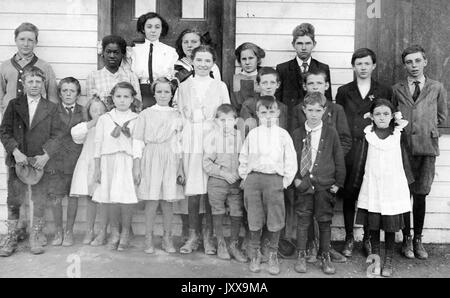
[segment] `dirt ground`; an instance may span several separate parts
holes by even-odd
[[[104,247],[94,247],[81,245],[82,235],[76,235],[76,244],[72,248],[47,246],[45,254],[36,256],[31,254],[27,242],[21,243],[18,250],[13,256],[6,258],[0,258],[0,277],[62,277],[72,277],[93,278],[97,277],[130,278],[154,277],[181,278],[265,278],[273,277],[266,272],[264,263],[262,273],[254,274],[249,272],[247,264],[243,265],[233,261],[223,261],[214,256],[207,256],[201,250],[190,255],[168,254],[160,249],[161,237],[155,237],[155,254],[149,256],[143,252],[143,237],[135,237],[132,242],[132,246],[128,252],[109,251]],[[425,245],[431,257],[427,261],[413,260],[407,260],[396,253],[394,261],[394,278],[437,278],[450,277],[450,245]],[[358,244],[353,257],[343,264],[335,264],[337,273],[331,277],[347,278],[366,278],[366,261]],[[281,260],[281,274],[276,277],[289,278],[316,278],[329,277],[322,273],[318,263],[309,265],[307,274],[297,274],[293,268],[295,260]],[[175,240],[177,248],[181,245],[180,240],[177,236]],[[342,247],[343,243],[336,243],[335,246],[339,251]]]

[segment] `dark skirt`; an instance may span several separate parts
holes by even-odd
[[[356,220],[356,224],[367,226],[369,230],[382,230],[386,232],[397,232],[404,228],[403,214],[393,215],[382,215],[379,213],[372,213],[365,209],[358,208],[357,213]]]

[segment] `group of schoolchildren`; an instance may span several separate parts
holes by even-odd
[[[280,274],[279,255],[280,238],[286,238],[285,225],[296,225],[296,273],[307,273],[307,264],[319,258],[324,274],[335,274],[333,262],[340,262],[351,256],[354,244],[353,228],[357,206],[356,223],[364,226],[364,247],[367,254],[380,254],[380,230],[384,230],[385,248],[383,267],[376,266],[374,274],[391,276],[396,232],[403,230],[402,253],[409,258],[427,259],[427,254],[421,242],[426,197],[433,181],[435,158],[439,154],[437,126],[446,120],[446,92],[442,84],[423,76],[427,60],[424,49],[418,46],[408,47],[401,56],[409,78],[389,88],[371,79],[377,56],[369,49],[356,50],[351,60],[356,80],[338,89],[336,103],[332,103],[329,67],[310,57],[316,43],[313,25],[302,24],[293,29],[293,44],[297,57],[274,68],[260,66],[265,51],[253,43],[245,43],[237,48],[235,54],[242,71],[234,76],[229,97],[227,85],[212,75],[215,59],[213,47],[198,44],[183,61],[192,67],[177,84],[172,78],[158,77],[151,81],[149,92],[156,103],[142,109],[145,89],[137,90],[129,81],[115,84],[105,102],[99,97],[91,98],[85,108],[77,103],[82,89],[75,78],[62,78],[57,87],[60,103],[54,105],[40,94],[48,79],[42,70],[35,66],[20,68],[18,80],[23,91],[10,101],[3,115],[0,137],[7,153],[8,177],[8,233],[0,248],[0,256],[10,256],[17,249],[20,208],[24,201],[26,185],[17,175],[17,168],[28,165],[44,174],[31,188],[34,206],[30,245],[32,254],[43,254],[47,239],[43,233],[45,207],[49,202],[56,227],[52,245],[70,246],[74,243],[73,232],[79,197],[87,197],[87,225],[83,243],[95,246],[107,244],[109,249],[122,251],[129,247],[132,217],[137,202],[145,201],[145,253],[154,253],[152,234],[158,206],[162,209],[164,234],[161,248],[170,254],[176,252],[172,237],[173,210],[187,208],[187,215],[182,213],[184,242],[179,251],[183,254],[194,252],[200,244],[201,228],[204,217],[203,245],[206,254],[216,254],[221,259],[249,263],[250,272],[261,272],[261,262],[267,262],[269,274]],[[346,239],[342,255],[331,247],[331,226],[337,195],[343,198]],[[66,228],[63,228],[62,198],[68,197]],[[225,241],[224,219],[228,212],[230,225],[230,241]],[[94,235],[94,225],[98,208],[100,220],[98,234]],[[414,239],[410,234],[410,212],[412,208],[414,221]],[[286,218],[290,207],[295,211],[296,218]],[[241,230],[245,231],[243,242],[239,238]],[[107,243],[107,226],[111,234]],[[213,241],[212,232],[216,235],[217,244]],[[136,98],[140,90],[142,101]]]

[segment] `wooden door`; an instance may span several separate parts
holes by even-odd
[[[177,38],[184,29],[196,27],[202,32],[209,32],[218,57],[217,63],[220,69],[222,65],[222,42],[223,38],[222,31],[222,23],[223,1],[219,0],[112,0],[112,33],[121,36],[131,45],[135,42],[144,42],[144,36],[136,31],[136,23],[139,16],[150,11],[154,11],[161,15],[169,23],[169,32],[167,36],[161,39],[162,42],[174,47]],[[189,6],[183,6],[183,1]]]

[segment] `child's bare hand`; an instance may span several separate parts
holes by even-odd
[[[93,176],[94,183],[99,183],[100,185],[101,181],[101,174],[100,169],[96,167],[94,171],[94,178]]]
[[[141,171],[140,167],[133,167],[133,177],[134,183],[135,185],[139,185],[141,181]]]
[[[35,156],[35,160],[36,160],[33,166],[37,169],[40,170],[44,168],[46,164],[49,160],[50,158],[47,153],[42,154],[44,155],[39,155]]]
[[[237,180],[234,174],[231,174],[233,173],[223,171],[221,174],[224,179],[230,184],[232,184],[236,182]]]
[[[294,184],[297,189],[300,185],[302,181],[303,180],[301,180],[297,178],[294,180]]]
[[[330,191],[331,193],[336,194],[338,192],[339,188],[338,186],[334,185],[332,185],[330,189]]]
[[[21,165],[28,165],[27,156],[23,154],[20,150],[16,148],[13,152],[13,156],[15,160],[16,164]]]
[[[243,179],[240,184],[240,189],[244,190],[244,184],[245,180]]]
[[[183,171],[179,171],[177,178],[177,183],[180,185],[184,186],[186,181],[184,172]]]

